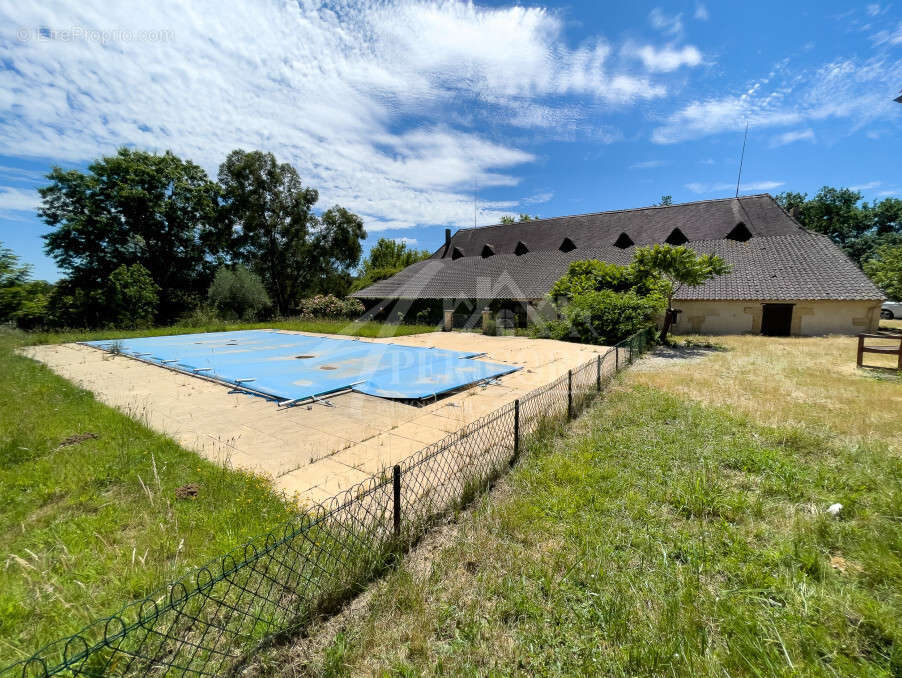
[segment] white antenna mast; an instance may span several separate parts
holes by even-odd
[[[737,181],[735,197],[739,198],[738,197],[739,191],[740,189],[741,175],[744,158],[744,154],[746,146],[749,125],[748,120],[746,122],[745,133],[743,142]]]
[[[478,182],[477,184],[478,179],[474,175],[474,228],[477,227],[478,197]]]

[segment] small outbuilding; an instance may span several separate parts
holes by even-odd
[[[446,229],[445,242],[430,258],[412,265],[392,277],[353,294],[376,312],[424,307],[424,301],[448,309],[480,310],[484,307],[511,311],[524,321],[548,317],[547,294],[573,261],[596,259],[620,265],[630,264],[636,247],[660,243],[686,246],[699,253],[715,253],[731,264],[731,272],[695,288],[682,288],[675,301],[676,317],[674,333],[748,333],[774,335],[852,334],[877,328],[883,294],[828,237],[806,230],[768,194],[553,218],[451,231]]]

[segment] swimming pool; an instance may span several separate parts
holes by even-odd
[[[87,345],[125,355],[182,372],[201,376],[287,402],[299,402],[349,389],[366,394],[390,399],[422,400],[516,371],[519,367],[477,360],[475,353],[362,341],[348,338],[319,337],[272,330],[244,330],[238,331],[81,342]]]

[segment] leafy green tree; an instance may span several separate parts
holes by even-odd
[[[29,281],[22,286],[22,294],[18,308],[11,316],[19,329],[30,330],[49,325],[52,319],[48,311],[49,300],[54,288],[51,283],[40,281]]]
[[[683,286],[696,287],[715,277],[730,272],[730,267],[724,260],[716,255],[706,254],[699,255],[686,246],[655,245],[637,248],[631,266],[636,276],[661,281],[661,290],[666,301],[666,313],[659,341],[665,341],[673,321],[673,297]]]
[[[104,297],[113,322],[117,327],[130,328],[137,328],[151,325],[156,315],[160,288],[153,280],[149,271],[139,263],[128,266],[122,265],[112,272],[109,278]]]
[[[662,195],[660,201],[656,204],[659,206],[670,206],[673,204],[672,200],[672,196],[668,194],[669,195]]]
[[[524,213],[520,213],[516,219],[509,215],[505,215],[501,217],[500,224],[509,224],[526,222],[540,219],[538,215],[531,215]]]
[[[366,236],[361,219],[337,205],[318,218],[311,212],[319,196],[315,189],[303,186],[297,172],[290,164],[277,162],[272,153],[236,150],[231,152],[219,169],[219,177],[223,198],[222,213],[224,222],[234,234],[230,249],[235,260],[244,264],[260,276],[278,313],[284,315],[299,298],[307,293],[350,282],[349,269],[357,265],[361,253],[360,240]]]
[[[232,268],[222,267],[216,273],[208,293],[208,300],[221,316],[229,319],[252,320],[271,303],[260,278],[243,266],[238,265]]]
[[[631,267],[612,264],[598,260],[571,261],[567,274],[555,283],[550,292],[551,297],[561,297],[571,300],[580,295],[595,291],[608,290],[619,292],[633,291],[643,296],[660,293],[661,282],[652,277],[640,275]]]
[[[310,265],[307,278],[303,286],[304,294],[332,294],[342,297],[346,295],[351,287],[353,279],[351,271],[358,263],[362,254],[362,240],[366,238],[366,233],[362,219],[344,208],[336,205],[324,212],[319,219],[314,219],[310,245]]]
[[[902,245],[884,245],[876,249],[875,256],[864,264],[864,271],[874,282],[877,286],[881,288],[890,299],[902,301]]]
[[[217,220],[219,189],[202,168],[169,152],[162,155],[122,148],[115,155],[102,158],[89,166],[87,172],[54,167],[48,176],[51,184],[38,190],[43,200],[39,213],[52,230],[44,236],[46,251],[66,273],[68,292],[62,293],[69,303],[88,305],[68,308],[76,316],[80,313],[85,319],[79,325],[111,320],[104,305],[104,290],[111,273],[123,266],[141,265],[160,289],[159,320],[166,322],[173,319],[205,294],[226,235]]]
[[[10,320],[15,312],[18,311],[23,301],[24,288],[30,277],[31,267],[26,264],[22,264],[20,258],[10,249],[3,247],[0,242],[0,322],[6,322]]]
[[[409,265],[428,258],[432,254],[427,250],[418,250],[410,248],[405,243],[386,238],[380,238],[370,251],[367,257],[362,264],[360,274],[351,287],[352,291],[363,289],[380,280],[387,279]]]

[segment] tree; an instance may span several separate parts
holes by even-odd
[[[634,291],[642,296],[661,295],[661,282],[652,277],[639,275],[633,267],[613,264],[598,260],[586,260],[570,262],[567,274],[555,283],[550,292],[550,296],[572,300],[581,295],[591,292],[605,290],[620,292]]]
[[[362,254],[362,240],[367,237],[362,218],[337,205],[325,211],[319,219],[314,219],[310,251],[310,265],[307,279],[303,285],[304,293],[332,294],[342,297],[346,295],[352,284],[351,269],[357,265]]]
[[[260,277],[253,273],[243,266],[239,265],[232,268],[223,267],[217,270],[208,292],[208,301],[224,318],[231,319],[250,320],[256,318],[261,311],[270,305],[270,301]]]
[[[672,206],[672,196],[668,194],[669,195],[662,195],[660,201],[656,204],[659,206]]]
[[[539,215],[531,215],[524,213],[520,213],[516,219],[513,216],[507,215],[502,216],[500,222],[502,224],[509,224],[526,222],[535,220],[539,219]]]
[[[24,299],[24,289],[30,278],[31,267],[26,264],[22,264],[19,257],[11,250],[4,247],[0,244],[0,322],[6,322],[12,319],[14,313],[18,311]]]
[[[367,257],[362,264],[360,274],[351,287],[352,292],[363,289],[380,280],[386,279],[412,264],[430,257],[431,253],[427,250],[418,250],[410,248],[405,243],[386,238],[380,238],[370,251]]]
[[[885,293],[891,300],[902,300],[902,245],[885,245],[877,248],[874,258],[864,263],[864,271]]]
[[[52,230],[44,236],[45,250],[67,274],[67,287],[75,293],[67,295],[70,301],[88,304],[103,303],[104,289],[111,274],[122,266],[141,265],[160,289],[159,321],[171,321],[204,294],[210,282],[224,234],[217,220],[219,188],[200,167],[169,152],[160,155],[121,147],[115,155],[102,158],[90,165],[87,172],[54,167],[48,176],[51,184],[38,190],[43,201],[38,213]],[[109,321],[105,308],[95,306],[71,310],[84,316]]]
[[[652,325],[655,317],[663,310],[663,300],[658,296],[643,296],[632,290],[621,292],[605,289],[580,294],[573,298],[562,310],[563,322],[552,322],[547,329],[551,338],[562,339],[572,338],[583,343],[614,344]]]
[[[315,189],[303,186],[296,170],[289,163],[279,164],[270,152],[234,150],[218,169],[223,198],[222,213],[224,222],[234,234],[230,249],[235,260],[245,264],[261,277],[278,313],[285,314],[302,295],[351,282],[348,270],[358,263],[361,251],[359,241],[366,236],[361,219],[341,207],[335,206],[318,218],[311,211],[319,195]]]
[[[726,262],[716,255],[706,254],[699,255],[687,247],[655,244],[657,245],[638,248],[635,252],[631,266],[635,275],[641,278],[657,279],[663,282],[661,289],[666,299],[666,313],[659,341],[665,341],[673,321],[673,297],[683,286],[696,287],[715,277],[729,272],[730,268]]]
[[[153,280],[148,270],[140,264],[134,264],[130,266],[121,265],[111,274],[107,283],[104,300],[109,309],[112,321],[117,327],[136,328],[151,325],[156,315],[160,288]]]

